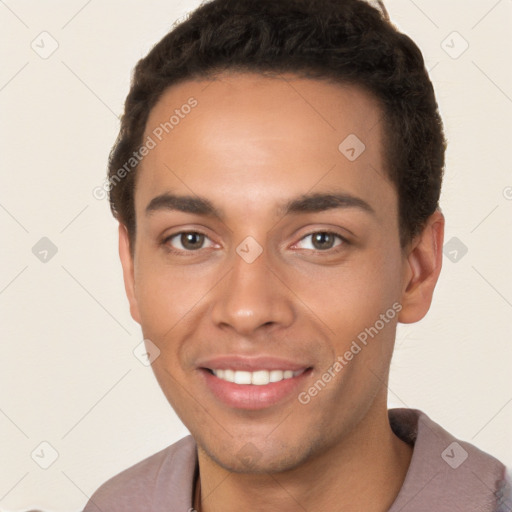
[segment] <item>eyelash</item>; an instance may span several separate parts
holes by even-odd
[[[337,232],[332,230],[317,230],[319,231],[314,231],[307,234],[302,237],[299,242],[303,240],[308,237],[312,236],[316,234],[323,234],[332,235],[340,239],[341,243],[338,245],[326,250],[312,249],[301,249],[304,250],[309,251],[315,254],[321,254],[332,255],[344,250],[346,246],[350,245],[350,242],[343,236]]]
[[[184,250],[176,249],[169,245],[169,241],[174,238],[184,234],[197,234],[202,235],[207,238],[210,238],[206,234],[200,231],[182,231],[175,233],[164,238],[161,244],[165,247],[166,251],[172,254],[180,256],[192,256],[199,252],[202,249],[194,250],[196,251],[190,250]]]
[[[301,249],[304,250],[309,251],[315,254],[327,254],[329,255],[336,254],[345,248],[345,246],[350,245],[350,243],[346,238],[335,231],[329,230],[319,230],[308,233],[299,240],[299,242],[310,236],[321,233],[324,234],[333,235],[341,240],[340,244],[332,248],[326,250],[310,249]],[[165,237],[162,241],[161,244],[169,253],[180,256],[191,256],[200,251],[202,249],[192,250],[184,250],[176,249],[169,245],[169,241],[178,236],[185,234],[200,234],[207,238],[210,238],[206,234],[200,231],[181,231]]]

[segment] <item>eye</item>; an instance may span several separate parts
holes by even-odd
[[[302,238],[299,244],[303,241],[310,239],[309,247],[301,247],[304,249],[319,251],[323,251],[324,252],[339,246],[343,244],[348,244],[347,240],[343,237],[335,232],[327,231],[320,231],[309,234]],[[335,243],[337,238],[340,242]]]
[[[204,234],[199,232],[191,231],[189,232],[179,232],[165,238],[162,242],[170,251],[175,253],[188,252],[193,252],[203,248],[204,241],[210,239]],[[210,240],[210,247],[214,245]]]

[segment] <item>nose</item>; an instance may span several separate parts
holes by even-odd
[[[230,328],[240,335],[248,337],[259,331],[288,327],[294,320],[295,314],[292,301],[293,293],[285,283],[284,276],[280,275],[275,265],[271,267],[267,252],[264,250],[254,261],[249,262],[235,253],[231,270],[216,288],[215,304],[212,309],[212,318],[216,326],[225,329]]]

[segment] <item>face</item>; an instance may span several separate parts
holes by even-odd
[[[293,77],[271,78],[250,74],[223,74],[213,81],[187,82],[169,88],[149,115],[144,141],[155,141],[139,166],[135,193],[136,236],[131,258],[125,228],[120,228],[120,248],[132,317],[142,325],[143,334],[160,352],[152,365],[163,392],[199,445],[201,451],[218,464],[232,471],[278,471],[293,468],[341,442],[352,429],[386,406],[385,384],[394,342],[396,322],[412,309],[408,295],[415,266],[399,244],[397,192],[386,176],[382,154],[381,113],[376,99],[358,88]]]

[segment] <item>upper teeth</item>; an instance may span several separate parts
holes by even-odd
[[[303,370],[294,371],[288,370],[273,370],[269,371],[265,370],[260,370],[252,372],[246,371],[238,371],[227,369],[212,369],[213,374],[220,379],[237,384],[242,384],[265,385],[271,383],[278,382],[285,379],[289,379],[303,373]]]

